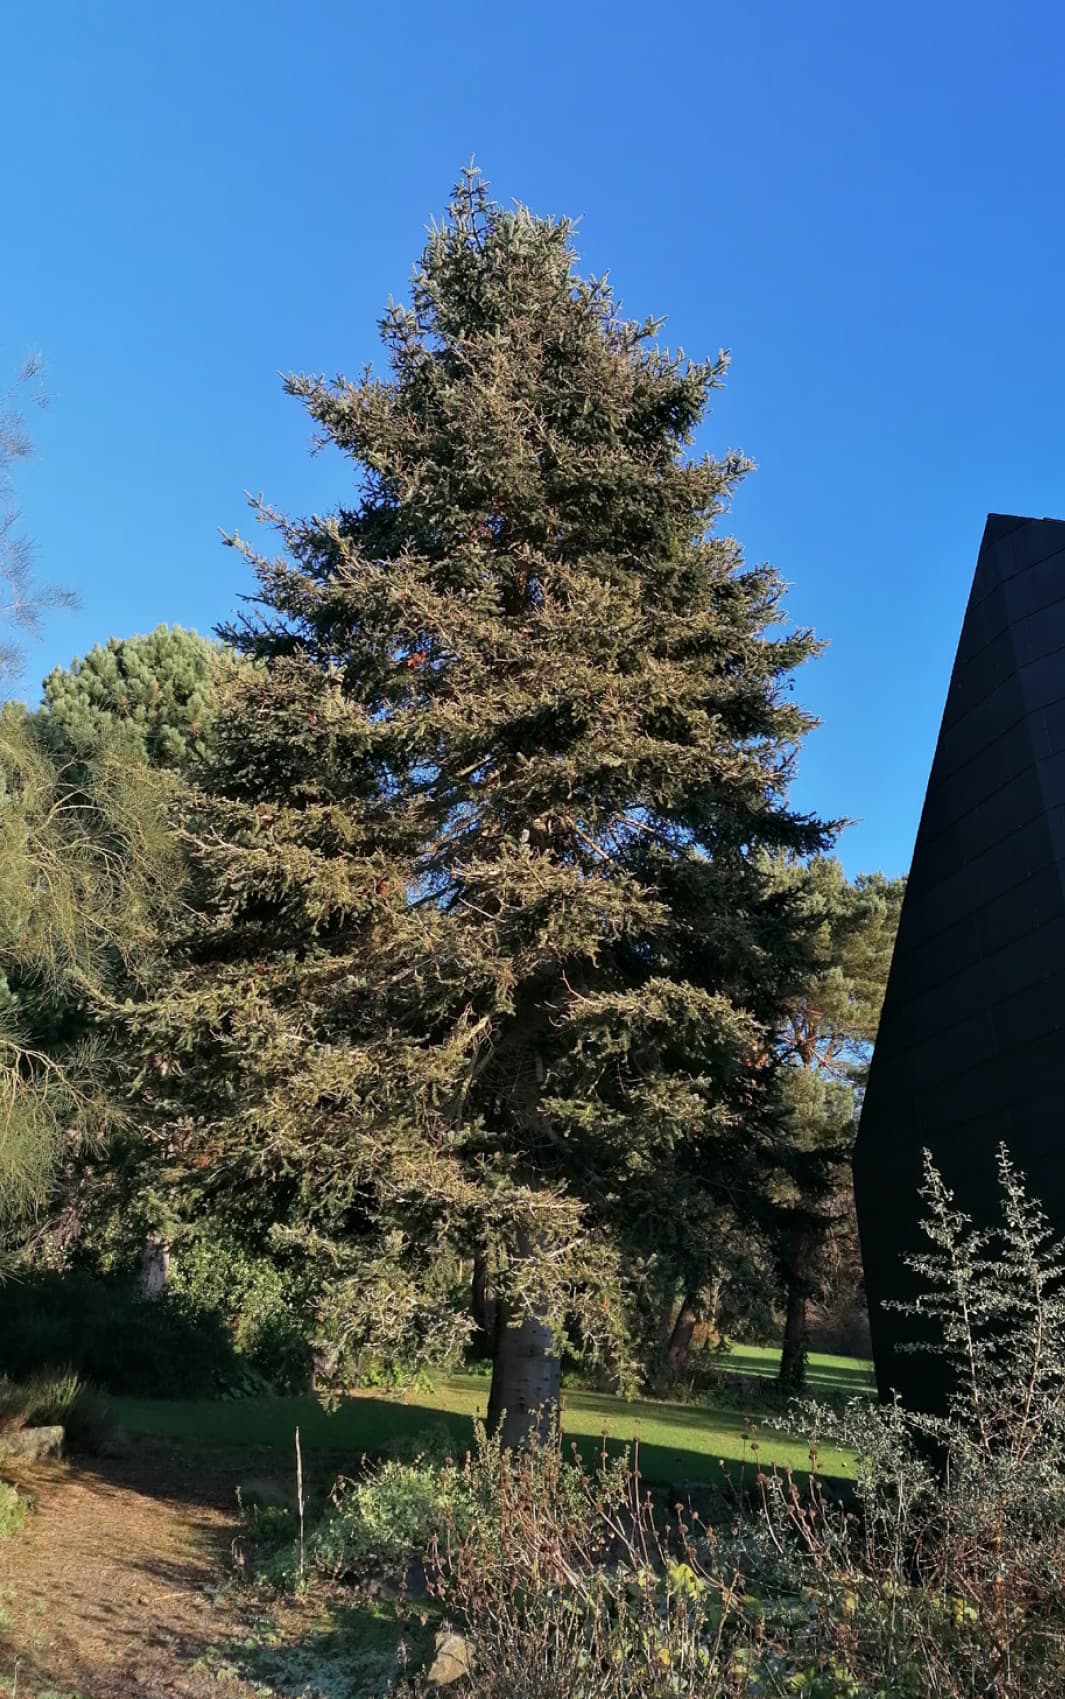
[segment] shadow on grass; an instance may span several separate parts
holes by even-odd
[[[245,1400],[238,1403],[183,1403],[171,1401],[118,1400],[121,1417],[131,1433],[152,1438],[165,1448],[237,1447],[249,1453],[265,1448],[280,1452],[291,1454],[297,1425],[305,1455],[326,1454],[339,1469],[351,1469],[359,1457],[379,1455],[401,1438],[416,1439],[432,1429],[446,1429],[460,1454],[473,1447],[476,1415],[449,1410],[438,1404],[359,1396],[329,1413],[311,1399],[280,1398]],[[613,1458],[631,1450],[636,1439],[640,1472],[648,1486],[668,1486],[682,1480],[751,1485],[760,1468],[791,1466],[798,1476],[809,1471],[809,1452],[803,1436],[756,1428],[741,1410],[714,1410],[639,1402],[624,1406],[607,1395],[582,1392],[565,1395],[563,1429],[567,1445],[574,1445],[587,1464],[594,1464],[604,1450]],[[818,1471],[827,1477],[845,1477],[846,1461],[827,1451]],[[623,1421],[633,1437],[605,1436],[601,1430]],[[594,1429],[581,1435],[568,1428],[566,1414],[585,1418],[578,1425]]]
[[[822,1390],[854,1395],[875,1393],[875,1378],[871,1365],[856,1359],[820,1361],[815,1354],[807,1362],[807,1385],[811,1396]],[[777,1354],[741,1346],[734,1346],[714,1356],[714,1365],[723,1375],[734,1374],[775,1381],[778,1373],[779,1361]]]

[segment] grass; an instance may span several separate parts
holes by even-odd
[[[875,1386],[872,1363],[866,1360],[811,1352],[807,1362],[807,1378],[810,1395],[815,1398],[823,1392],[835,1392],[850,1395],[874,1392]],[[775,1377],[778,1373],[780,1352],[776,1347],[734,1346],[720,1358],[723,1372],[747,1376]]]
[[[305,1450],[352,1454],[377,1453],[397,1438],[444,1424],[462,1447],[472,1443],[474,1421],[485,1414],[489,1384],[483,1376],[457,1375],[439,1382],[431,1393],[412,1391],[401,1397],[370,1390],[346,1399],[335,1412],[328,1412],[312,1398],[267,1397],[218,1402],[115,1399],[115,1412],[130,1434],[191,1445],[291,1449],[297,1425]],[[783,1434],[761,1424],[755,1398],[749,1411],[642,1399],[627,1401],[606,1394],[570,1390],[563,1394],[563,1432],[588,1457],[595,1456],[605,1438],[612,1451],[638,1440],[641,1471],[647,1483],[665,1485],[682,1480],[713,1480],[758,1466],[788,1467],[804,1472],[809,1468],[808,1441],[800,1434]],[[811,1359],[811,1391],[869,1391],[868,1366],[851,1359],[824,1357]],[[754,1377],[775,1374],[776,1353],[745,1346],[727,1354],[728,1371]],[[853,1471],[848,1453],[826,1447],[818,1457],[819,1473],[848,1479]]]

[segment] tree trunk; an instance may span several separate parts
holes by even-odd
[[[536,1438],[546,1438],[558,1420],[561,1400],[561,1365],[551,1328],[540,1317],[517,1311],[510,1300],[502,1296],[496,1300],[493,1363],[487,1418],[489,1433],[498,1434],[505,1449],[528,1448]],[[515,1259],[528,1261],[534,1253],[532,1236],[522,1230],[512,1254]]]
[[[165,1291],[169,1275],[170,1257],[170,1244],[154,1232],[149,1234],[142,1249],[137,1278],[137,1286],[140,1297],[151,1302],[162,1296]]]
[[[559,1415],[561,1362],[555,1351],[552,1330],[537,1317],[527,1316],[511,1319],[507,1302],[501,1300],[497,1306],[497,1322],[487,1423],[490,1433],[499,1433],[503,1446],[510,1450],[528,1447],[535,1438],[547,1438]]]
[[[670,1380],[674,1382],[687,1367],[694,1331],[700,1320],[698,1293],[690,1290],[685,1295],[671,1333],[668,1350]]]
[[[804,1390],[806,1377],[807,1331],[806,1311],[808,1298],[805,1283],[789,1274],[787,1281],[786,1313],[779,1376],[779,1382],[784,1391],[797,1392]]]
[[[474,1254],[471,1288],[471,1310],[477,1327],[494,1349],[497,1304],[489,1289],[487,1255],[483,1247],[478,1246]]]

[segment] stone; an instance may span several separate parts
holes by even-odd
[[[434,1642],[434,1658],[425,1678],[434,1686],[447,1686],[470,1675],[472,1671],[472,1659],[469,1643],[463,1635],[452,1629],[446,1628],[439,1631]]]
[[[16,1458],[27,1461],[38,1461],[43,1459],[61,1457],[64,1443],[64,1430],[62,1426],[29,1427],[0,1432],[0,1458],[7,1459]]]

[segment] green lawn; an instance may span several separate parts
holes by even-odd
[[[443,1422],[464,1446],[472,1441],[474,1420],[485,1413],[489,1383],[485,1377],[458,1375],[438,1383],[432,1392],[413,1391],[399,1397],[369,1390],[345,1400],[333,1414],[310,1398],[267,1397],[215,1402],[115,1399],[118,1417],[131,1434],[198,1445],[290,1448],[298,1424],[305,1449],[358,1455],[379,1452],[390,1440]],[[638,1440],[641,1472],[649,1484],[669,1484],[682,1479],[705,1480],[773,1464],[808,1470],[809,1444],[801,1435],[782,1434],[763,1425],[757,1411],[674,1404],[646,1399],[627,1401],[596,1392],[566,1391],[563,1398],[563,1431],[589,1458],[596,1454],[605,1436],[612,1451]],[[811,1391],[815,1395],[826,1386],[853,1391],[869,1390],[868,1366],[848,1358],[812,1358]],[[776,1353],[746,1346],[730,1352],[726,1362],[731,1373],[768,1376],[775,1372]],[[826,1447],[819,1456],[820,1473],[845,1477],[851,1474],[849,1454]]]
[[[848,1357],[811,1353],[807,1363],[807,1376],[810,1394],[814,1399],[823,1391],[835,1391],[850,1395],[864,1392],[871,1395],[876,1389],[871,1361]],[[753,1376],[776,1377],[779,1365],[779,1350],[773,1347],[733,1346],[721,1359],[722,1368],[727,1373]]]

